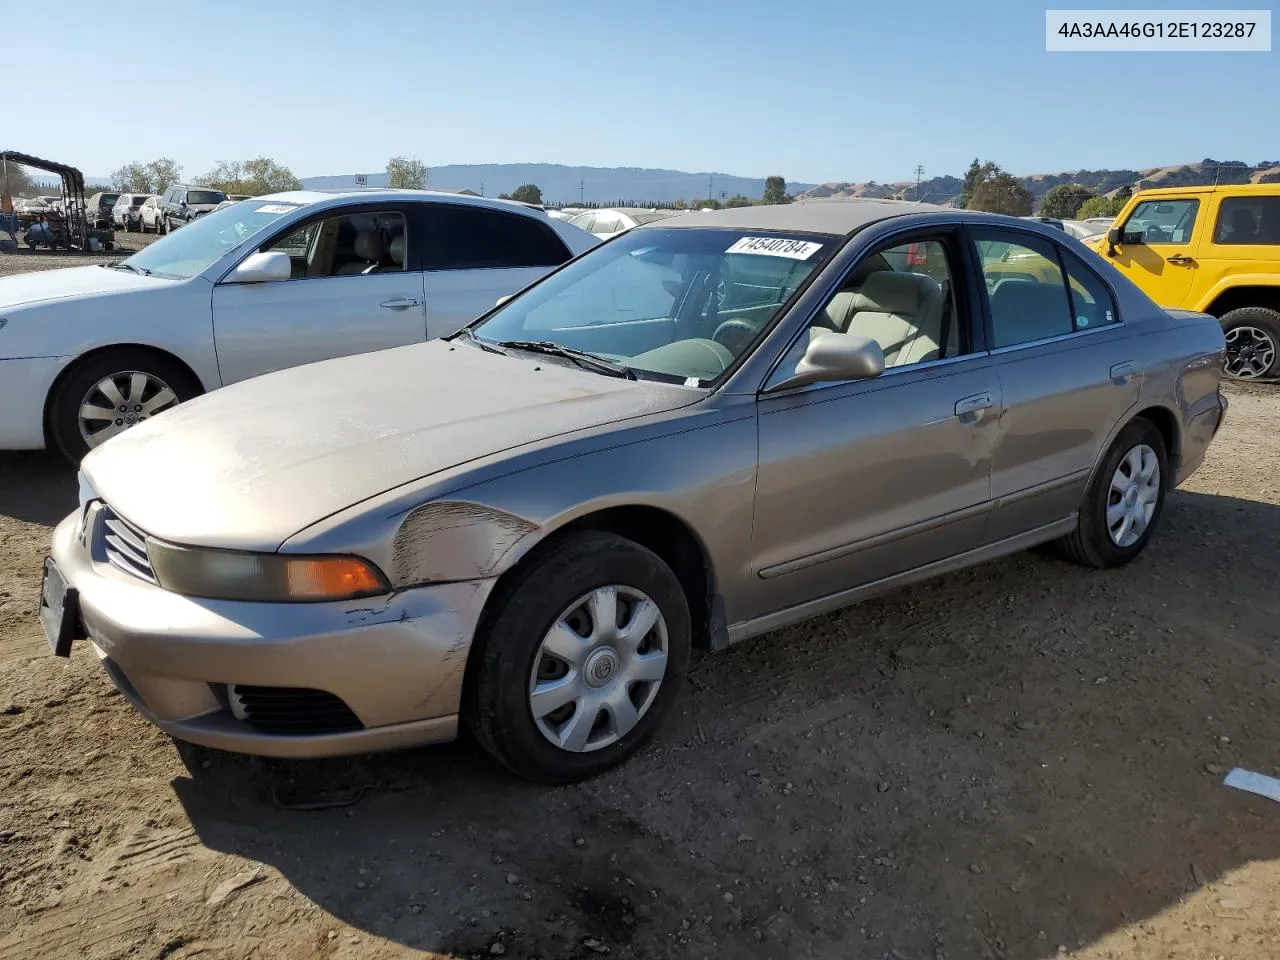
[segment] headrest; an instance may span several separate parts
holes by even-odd
[[[852,309],[856,311],[867,311],[898,314],[915,314],[926,300],[932,296],[940,295],[941,288],[936,281],[926,275],[907,272],[878,271],[869,275],[861,288],[854,294]]]
[[[405,236],[403,232],[395,236],[391,242],[389,248],[389,254],[390,258],[396,265],[404,265],[405,245]]]
[[[359,259],[370,261],[381,261],[384,249],[380,233],[374,230],[362,230],[357,235],[354,242],[354,252]]]

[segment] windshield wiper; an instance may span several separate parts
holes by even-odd
[[[483,340],[475,335],[471,327],[464,327],[452,335],[445,339],[451,340],[458,337],[463,337],[475,344],[485,351],[495,353],[502,355],[507,355],[505,350],[491,342]]]
[[[575,349],[550,341],[511,340],[498,342],[500,347],[563,357],[570,360],[580,367],[609,375],[636,381],[636,375],[630,368],[585,351]]]
[[[143,276],[150,276],[153,272],[146,268],[142,268],[126,262],[120,262],[114,264],[104,265],[114,269],[126,269],[131,270]]]

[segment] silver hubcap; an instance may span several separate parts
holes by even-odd
[[[125,371],[108,376],[93,386],[82,399],[78,418],[80,434],[90,448],[96,447],[111,437],[178,403],[178,397],[168,385],[153,375],[138,371]]]
[[[1161,478],[1157,455],[1151,447],[1144,444],[1133,447],[1120,461],[1111,480],[1106,516],[1107,527],[1113,543],[1122,548],[1130,547],[1140,539],[1149,526],[1159,497]]]
[[[1272,367],[1276,359],[1277,347],[1273,339],[1267,332],[1253,326],[1237,326],[1226,332],[1225,337],[1227,352],[1225,371],[1231,377],[1242,379],[1251,379],[1265,375]]]
[[[544,637],[535,657],[529,684],[529,703],[533,718],[544,737],[558,748],[577,753],[597,750],[617,742],[635,728],[655,700],[665,674],[668,652],[667,626],[658,605],[644,593],[628,586],[602,586],[577,599],[558,617]]]

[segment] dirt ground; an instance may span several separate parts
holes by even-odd
[[[1280,805],[1221,785],[1231,766],[1280,773],[1271,709],[1280,707],[1276,586],[1280,579],[1280,389],[1232,389],[1229,418],[1204,468],[1173,496],[1149,551],[1126,570],[1099,574],[1030,553],[969,570],[750,642],[723,655],[698,655],[671,728],[623,768],[575,788],[547,789],[512,781],[467,744],[321,763],[270,762],[180,746],[139,719],[81,643],[69,662],[50,657],[36,620],[39,568],[52,524],[75,505],[72,472],[48,455],[0,457],[0,958],[380,958],[410,956],[582,958],[818,957],[911,960],[1038,958],[1237,960],[1280,957]],[[282,810],[278,796],[324,796],[348,787],[364,793],[354,805],[318,811]]]

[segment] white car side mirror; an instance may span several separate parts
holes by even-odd
[[[281,251],[265,251],[252,254],[240,263],[227,278],[227,282],[236,283],[257,283],[287,280],[292,277],[292,265],[289,255]]]

